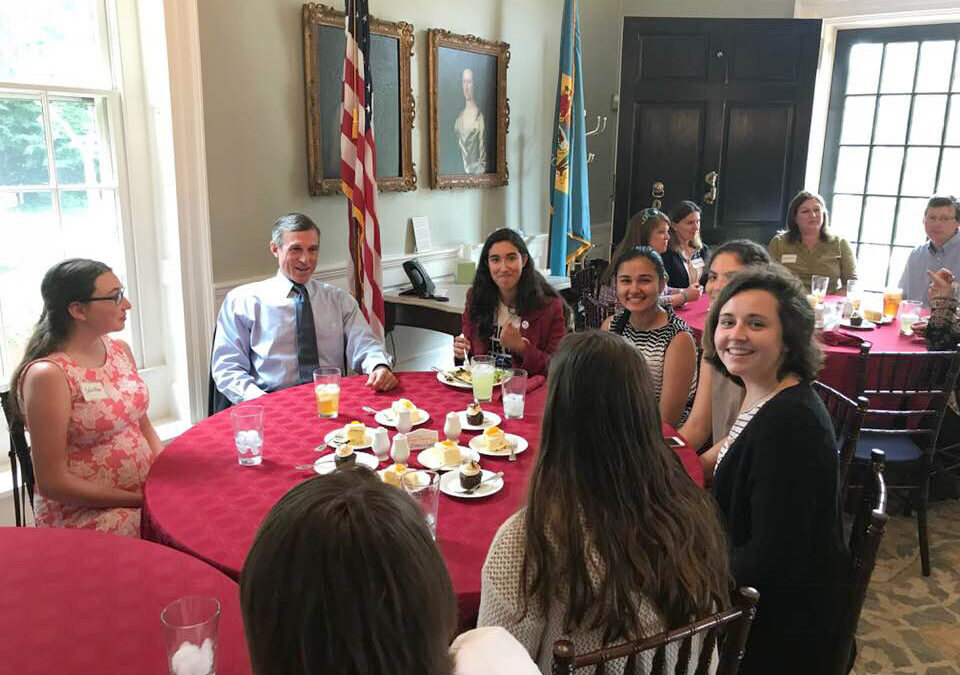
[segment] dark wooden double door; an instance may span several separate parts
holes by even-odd
[[[627,17],[624,24],[614,206],[614,243],[621,239],[629,216],[652,204],[657,183],[663,184],[662,209],[685,198],[702,205],[702,237],[708,244],[743,237],[765,244],[783,225],[786,207],[803,185],[821,26],[820,20],[713,19],[655,19]],[[716,173],[715,196],[710,194],[709,176]]]

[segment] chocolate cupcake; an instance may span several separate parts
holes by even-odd
[[[484,415],[483,411],[476,400],[475,400],[469,404],[466,411],[466,419],[469,424],[476,426],[482,426],[484,419]]]
[[[335,467],[339,469],[350,468],[356,464],[356,455],[353,450],[349,445],[344,445],[337,448],[334,454],[334,461]]]
[[[468,490],[474,488],[481,482],[482,472],[481,468],[478,462],[474,461],[469,461],[461,465],[459,471],[459,478],[461,486],[464,490]]]

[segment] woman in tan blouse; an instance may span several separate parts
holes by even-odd
[[[638,351],[613,333],[590,331],[566,336],[551,362],[539,454],[530,481],[525,507],[505,521],[495,536],[483,568],[479,626],[501,625],[523,644],[545,674],[551,671],[553,641],[563,636],[572,640],[578,653],[678,627],[728,604],[729,567],[725,535],[710,495],[695,485],[663,439],[649,373]],[[687,672],[696,670],[701,644],[695,640]],[[677,643],[666,649],[671,673],[677,659]],[[610,663],[606,673],[623,673],[625,658]],[[650,653],[640,658],[643,672],[650,672]]]
[[[827,293],[845,292],[847,280],[858,279],[855,259],[849,243],[844,239],[830,233],[828,226],[828,214],[823,198],[818,194],[802,191],[792,200],[787,213],[787,230],[779,233],[769,242],[768,249],[772,260],[784,266],[802,281],[809,293],[811,286],[811,276],[817,275],[830,277]]]

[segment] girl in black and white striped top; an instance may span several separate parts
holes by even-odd
[[[669,309],[665,309],[658,304],[658,298],[666,283],[666,275],[662,260],[657,252],[645,245],[624,251],[612,264],[619,302],[624,309],[606,321],[604,327],[622,336],[637,347],[644,357],[653,379],[662,420],[675,427],[685,419],[696,390],[696,348],[690,328]]]

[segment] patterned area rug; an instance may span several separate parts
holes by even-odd
[[[857,636],[858,658],[853,672],[857,675],[897,673],[913,673],[921,675],[960,675],[960,500],[952,500],[932,504],[928,515],[932,570],[930,577],[922,577],[915,519],[898,515],[890,517],[862,613]]]

